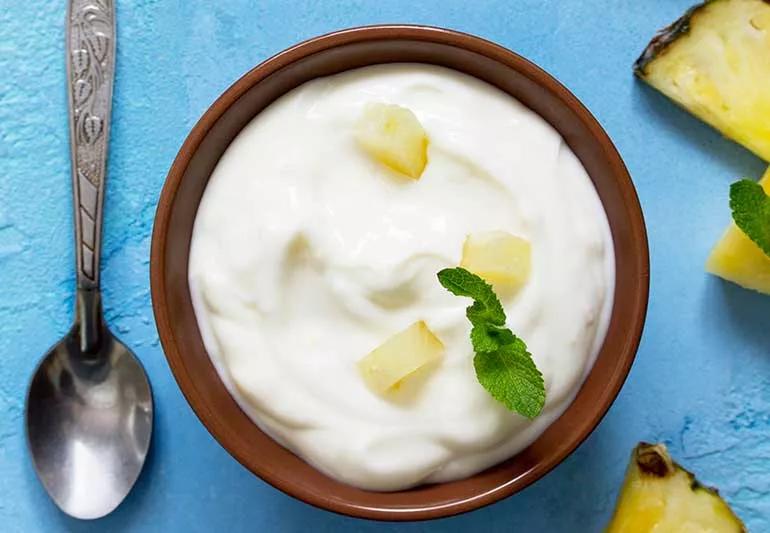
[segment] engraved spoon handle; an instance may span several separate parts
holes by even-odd
[[[71,151],[77,270],[77,288],[98,291],[102,234],[102,216],[115,63],[115,46],[116,36],[114,0],[69,0],[67,18],[66,57]]]

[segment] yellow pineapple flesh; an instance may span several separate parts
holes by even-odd
[[[428,135],[413,112],[403,106],[379,103],[368,103],[365,108],[356,128],[356,138],[359,144],[371,157],[393,170],[414,179],[419,179],[427,163]]]
[[[503,231],[491,231],[469,235],[465,240],[460,266],[486,280],[497,288],[508,289],[515,289],[520,287],[528,281],[531,273],[531,245],[527,240]]]
[[[725,234],[717,244],[711,253],[706,265],[706,271],[746,288],[755,290],[770,295],[770,258],[732,222]],[[770,167],[760,182],[766,193],[770,195]]]
[[[358,362],[358,368],[364,380],[371,389],[380,394],[384,394],[397,387],[405,379],[426,365],[438,360],[443,356],[444,345],[428,327],[424,321],[418,321],[406,329],[394,335]]]
[[[677,21],[657,34],[634,66],[638,76],[692,113],[766,160],[770,161],[770,44],[770,2],[763,0],[711,0],[693,8]]]
[[[618,498],[614,514],[605,533],[745,533],[745,527],[716,490],[701,485],[693,475],[674,462],[669,455],[664,445],[640,443],[633,452],[624,483]]]

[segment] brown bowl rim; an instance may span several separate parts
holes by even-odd
[[[494,503],[525,488],[541,478],[564,460],[590,435],[608,411],[627,378],[636,355],[645,323],[649,294],[649,251],[644,218],[636,191],[626,167],[610,138],[588,109],[562,84],[535,64],[510,50],[483,38],[454,30],[432,26],[404,24],[384,24],[349,28],[329,33],[303,41],[267,59],[249,71],[234,83],[207,109],[186,138],[171,166],[159,198],[152,235],[150,262],[150,274],[152,305],[162,348],[175,379],[187,401],[210,434],[243,466],[262,479],[287,494],[316,507],[352,517],[380,520],[400,521],[433,519],[460,514]],[[515,70],[554,94],[575,113],[600,146],[618,182],[625,206],[631,216],[628,220],[633,239],[636,270],[639,274],[633,297],[631,322],[626,323],[628,337],[618,351],[619,362],[610,378],[602,403],[580,422],[580,432],[561,451],[542,460],[520,477],[465,499],[431,506],[412,507],[364,506],[329,498],[291,485],[252,458],[232,449],[228,433],[218,431],[215,414],[209,410],[187,369],[173,332],[166,299],[165,266],[165,251],[172,207],[190,161],[211,128],[230,106],[256,84],[288,65],[327,49],[362,42],[400,39],[448,45],[480,54]]]

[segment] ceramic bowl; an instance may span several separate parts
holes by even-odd
[[[213,103],[189,134],[171,168],[161,195],[153,232],[151,259],[152,298],[160,339],[173,374],[193,410],[218,442],[250,471],[286,493],[318,507],[353,516],[389,520],[416,520],[447,516],[479,508],[517,492],[543,476],[570,454],[595,428],[616,397],[632,365],[643,328],[648,296],[649,274],[648,248],[643,218],[632,181],[614,145],[591,113],[559,82],[526,59],[498,45],[479,38],[444,29],[412,26],[375,26],[345,30],[306,41],[272,57],[243,76]],[[308,80],[363,66],[393,62],[421,62],[449,67],[484,80],[516,98],[548,121],[563,137],[589,173],[607,213],[614,243],[617,278],[611,320],[605,342],[591,371],[573,403],[532,445],[511,459],[466,479],[389,493],[371,492],[352,487],[327,477],[264,434],[237,405],[224,386],[208,356],[195,320],[188,283],[188,261],[192,230],[199,202],[218,160],[244,126],[274,100]]]

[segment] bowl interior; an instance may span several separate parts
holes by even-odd
[[[188,137],[172,167],[161,197],[154,229],[151,268],[152,296],[160,337],[172,371],[191,406],[214,437],[245,467],[280,489],[311,504],[349,515],[380,519],[411,520],[451,515],[485,505],[524,488],[559,463],[592,431],[614,399],[630,369],[642,331],[648,292],[648,255],[644,224],[635,191],[625,168],[612,143],[590,113],[566,89],[536,66],[507,50],[481,39],[445,30],[420,27],[389,26],[349,30],[311,40],[270,59],[241,78],[209,109]],[[615,247],[616,273],[615,303],[606,339],[594,367],[572,405],[536,442],[515,457],[468,479],[392,493],[367,492],[332,480],[271,440],[241,411],[220,380],[206,352],[195,319],[188,286],[188,258],[194,218],[208,180],[219,159],[235,136],[254,116],[282,94],[311,79],[362,66],[391,62],[420,62],[446,66],[474,76],[503,89],[542,116],[559,131],[589,173],[607,212]]]

